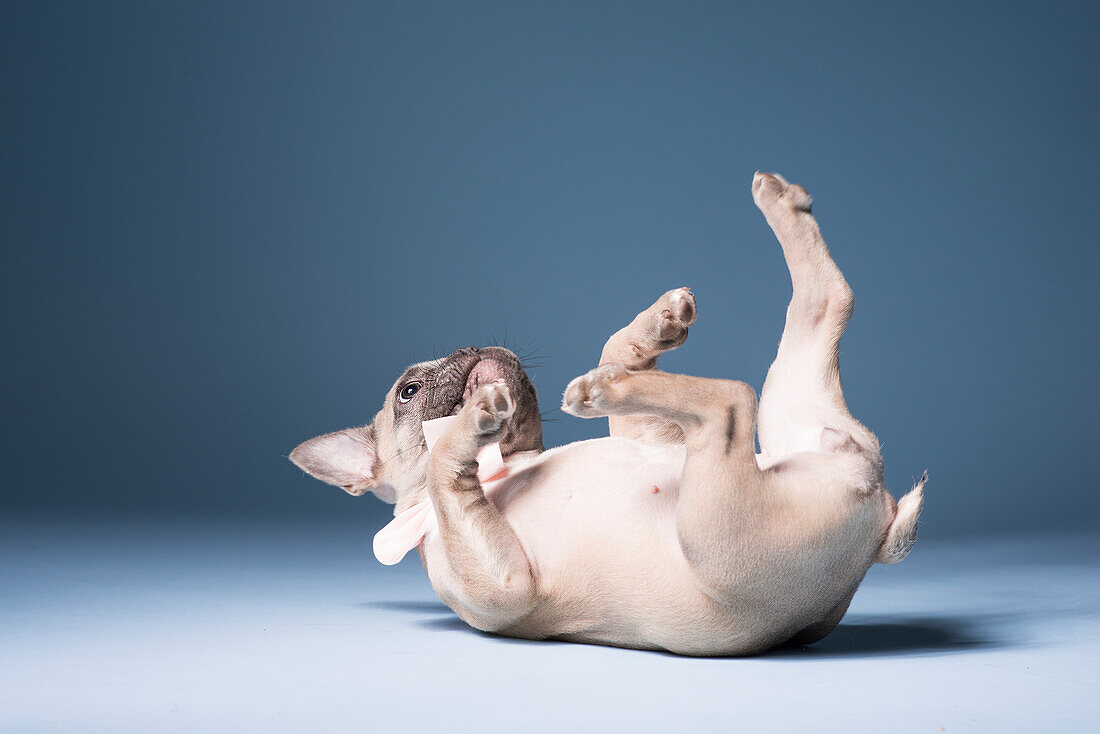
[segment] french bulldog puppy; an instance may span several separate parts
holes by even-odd
[[[610,436],[544,451],[536,392],[514,354],[499,347],[459,349],[448,357],[410,366],[394,385],[371,424],[314,438],[297,447],[289,458],[307,473],[358,496],[369,490],[395,506],[395,517],[428,505],[436,516],[417,546],[432,585],[444,603],[476,629],[522,638],[567,640],[696,655],[747,655],[790,641],[807,645],[823,638],[838,624],[870,565],[903,560],[915,541],[925,478],[896,504],[883,485],[883,462],[877,438],[849,413],[841,390],[837,346],[852,313],[853,294],[823,242],[806,190],[776,175],[756,173],[752,194],[780,242],[794,287],[782,338],[759,399],[746,382],[663,373],[656,368],[657,356],[683,344],[696,317],[696,299],[686,287],[668,292],[607,341],[598,367],[568,384],[561,409],[580,418],[610,416]],[[506,469],[495,477],[479,479],[475,459],[480,447],[499,441]],[[457,419],[429,454],[422,431],[422,422],[449,415]]]

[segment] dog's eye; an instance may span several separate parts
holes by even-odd
[[[421,381],[414,381],[406,384],[402,387],[399,393],[399,402],[403,403],[407,402],[419,391],[422,386]]]

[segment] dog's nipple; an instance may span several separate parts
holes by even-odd
[[[653,494],[657,494],[661,491],[657,485],[653,485],[651,491]]]

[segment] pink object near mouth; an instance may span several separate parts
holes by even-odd
[[[430,499],[425,499],[402,512],[376,534],[373,541],[373,548],[376,558],[385,565],[393,565],[401,561],[408,552],[419,545],[427,534],[438,527],[437,517]],[[483,483],[498,481],[508,475],[498,442],[482,447],[477,456],[479,480]],[[423,422],[422,427],[429,452],[454,424],[456,417],[450,416]]]
[[[482,447],[477,454],[478,470],[478,477],[483,482],[490,481],[505,467],[499,441]],[[450,430],[457,418],[455,415],[422,422],[422,428],[429,453],[434,449],[436,443]]]

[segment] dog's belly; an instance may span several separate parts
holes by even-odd
[[[667,647],[669,619],[700,634],[699,624],[713,623],[713,605],[700,590],[682,551],[676,532],[676,507],[685,453],[683,447],[651,445],[620,438],[604,438],[572,444],[546,452],[505,479],[486,488],[488,497],[499,507],[520,540],[534,568],[546,603],[521,629],[508,632],[522,636],[548,636],[637,647]],[[729,635],[728,618],[719,625]]]
[[[675,536],[675,511],[685,454],[682,447],[649,445],[621,438],[603,438],[571,444],[550,450],[512,472],[508,478],[486,487],[486,495],[502,512],[519,537],[529,557],[540,574],[552,573],[559,564],[579,552],[613,552],[618,546],[640,546],[647,549],[647,555],[680,549]]]
[[[807,624],[853,590],[870,563],[877,530],[868,534],[868,528],[879,525],[877,503],[850,505],[837,494],[832,502],[821,496],[810,498],[811,486],[797,491],[816,516],[834,514],[839,519],[832,531],[817,523],[806,525],[830,540],[828,550],[801,546],[793,552],[783,546],[795,538],[787,531],[772,549],[773,538],[748,537],[750,551],[730,559],[747,578],[736,604],[719,604],[702,589],[681,548],[676,529],[676,507],[685,453],[682,446],[651,445],[620,438],[603,438],[558,447],[514,468],[509,478],[487,485],[485,494],[498,506],[522,543],[547,601],[517,628],[504,633],[527,637],[552,637],[633,647],[656,647],[695,654],[762,649],[796,632],[801,616]],[[827,583],[809,578],[828,567]],[[761,576],[772,580],[764,588],[757,586]]]

